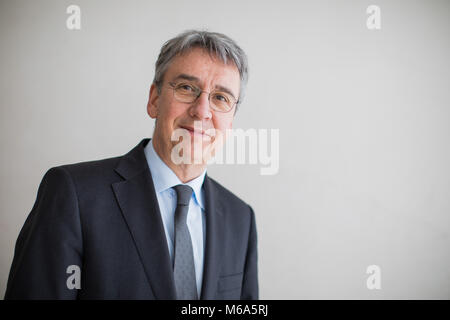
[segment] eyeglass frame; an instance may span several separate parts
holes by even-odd
[[[230,109],[226,111],[222,111],[217,109],[212,106],[210,98],[212,93],[217,91],[212,91],[208,92],[197,87],[193,85],[192,86],[197,89],[198,93],[198,94],[195,98],[191,103],[193,103],[197,101],[203,92],[208,94],[209,107],[215,111],[222,113],[227,113],[234,109],[239,103],[240,101],[233,96],[232,97],[235,101]],[[174,82],[168,82],[169,85],[173,91],[173,95],[175,99],[179,102],[184,103],[190,103],[188,102],[182,102],[175,98],[175,93],[176,87],[178,84]]]

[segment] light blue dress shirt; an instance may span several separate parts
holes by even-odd
[[[144,149],[147,162],[151,172],[165,232],[170,257],[173,266],[174,254],[174,217],[177,201],[177,196],[175,190],[171,188],[182,183],[172,170],[163,162],[156,152],[151,139]],[[191,236],[195,268],[198,297],[200,297],[203,274],[204,251],[205,237],[205,216],[204,196],[202,188],[206,172],[206,169],[200,176],[184,184],[191,186],[194,192],[189,204],[189,209],[187,219],[187,225]]]

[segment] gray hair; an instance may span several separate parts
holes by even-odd
[[[173,58],[186,52],[193,48],[202,48],[219,59],[225,64],[230,62],[234,63],[239,71],[240,77],[240,90],[238,104],[240,104],[244,96],[245,89],[248,79],[248,61],[245,52],[230,38],[224,34],[206,31],[188,30],[171,39],[163,45],[155,65],[155,74],[153,82],[160,93],[165,72]]]

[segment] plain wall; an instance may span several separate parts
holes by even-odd
[[[246,98],[236,115],[234,128],[279,129],[279,172],[274,175],[260,175],[261,165],[212,165],[207,172],[251,205],[256,212],[259,241],[260,296],[264,299],[413,299],[450,299],[450,151],[450,60],[450,3],[446,1],[201,1],[113,1],[109,0],[33,1],[2,0],[0,6],[0,144],[2,156],[0,166],[0,292],[4,292],[18,234],[35,201],[38,185],[49,167],[125,154],[143,138],[152,135],[153,122],[146,113],[148,91],[154,75],[154,65],[162,43],[186,29],[203,28],[229,35],[248,53],[250,74]],[[71,3],[81,7],[81,30],[68,30],[66,9]],[[366,8],[373,3],[381,8],[381,30],[368,30]],[[368,290],[366,269],[370,264],[381,267],[381,290]]]

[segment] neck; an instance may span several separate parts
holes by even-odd
[[[185,163],[178,164],[174,164],[171,159],[170,151],[164,152],[164,148],[157,142],[157,139],[152,139],[153,147],[157,154],[161,159],[175,174],[179,178],[181,182],[186,183],[198,177],[203,173],[206,168],[206,164],[183,164]]]

